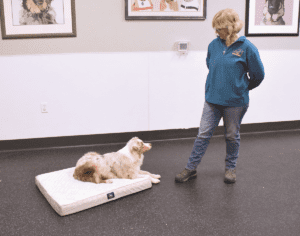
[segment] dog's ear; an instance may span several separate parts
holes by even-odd
[[[27,0],[26,3],[27,9],[32,13],[37,13],[35,14],[40,13],[41,13],[41,11],[38,7],[33,1],[34,0]]]
[[[132,150],[135,151],[139,151],[140,149],[140,147],[136,144],[132,146]]]

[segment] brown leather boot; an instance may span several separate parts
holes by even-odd
[[[193,171],[186,169],[185,169],[179,174],[177,174],[175,178],[175,182],[182,183],[187,181],[191,179],[193,179],[197,177],[197,171],[195,170],[191,170]]]
[[[224,182],[227,183],[235,183],[236,181],[236,169],[225,169],[225,175]]]

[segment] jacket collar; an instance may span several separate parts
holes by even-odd
[[[247,39],[246,38],[245,36],[241,36],[233,43],[238,42],[243,42]],[[225,43],[226,40],[221,39],[220,36],[218,36],[219,40],[224,43]]]

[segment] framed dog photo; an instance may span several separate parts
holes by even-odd
[[[246,5],[245,36],[299,36],[299,0],[247,0]]]
[[[0,0],[1,12],[1,20],[2,38],[7,39],[41,38],[56,37],[76,37],[75,1],[76,0]]]
[[[125,19],[128,20],[206,20],[206,12],[207,0],[125,0]]]

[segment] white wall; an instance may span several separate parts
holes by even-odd
[[[168,52],[86,53],[65,54],[0,56],[1,73],[0,82],[0,140],[5,140],[93,134],[112,133],[166,129],[189,128],[199,126],[204,102],[204,90],[206,78],[208,71],[205,61],[207,51],[190,51],[187,56],[180,56],[174,51]],[[250,107],[242,123],[252,123],[300,120],[299,97],[300,77],[299,64],[300,50],[259,50],[266,72],[266,78],[259,87],[250,92]],[[49,113],[41,113],[40,102],[48,102]]]

